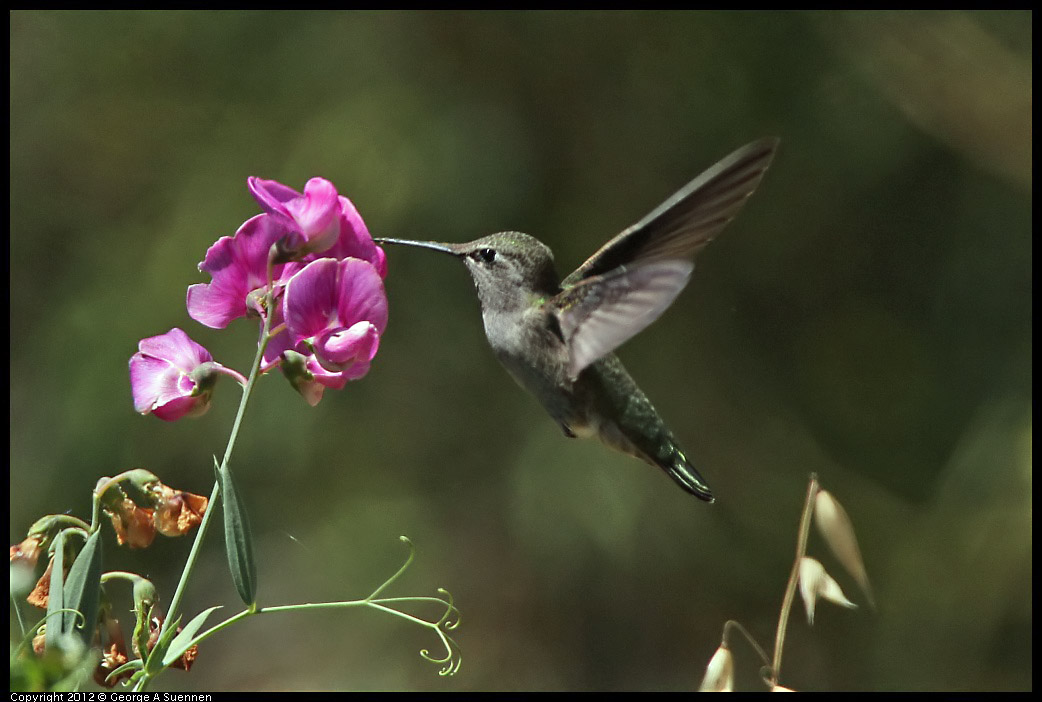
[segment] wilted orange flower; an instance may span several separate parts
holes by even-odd
[[[46,630],[45,629],[45,625],[40,627],[37,634],[34,637],[32,641],[32,646],[34,653],[38,656],[42,656],[45,649]]]
[[[108,680],[108,675],[128,661],[128,657],[125,651],[121,651],[116,643],[112,643],[105,651],[93,674],[94,681],[99,685],[109,688],[115,687],[121,679],[130,677],[134,672],[129,670]]]
[[[41,550],[41,543],[42,535],[37,534],[29,536],[19,544],[10,546],[10,559],[12,563],[18,562],[26,564],[30,568],[35,567]]]
[[[160,482],[152,491],[155,498],[154,526],[163,536],[174,537],[186,534],[200,523],[208,505],[208,498],[168,487]]]
[[[102,657],[95,669],[93,678],[97,684],[105,687],[112,688],[122,679],[129,679],[133,674],[132,670],[125,671],[119,675],[107,680],[110,674],[128,661],[128,656],[124,636],[117,619],[112,617],[108,607],[104,607],[102,611],[102,619],[103,625],[101,629],[108,643],[104,648]]]
[[[109,514],[119,545],[126,545],[131,548],[147,548],[155,538],[155,527],[153,523],[153,509],[138,507],[130,498],[123,498],[117,507],[105,507],[105,511]]]
[[[26,599],[29,604],[42,609],[46,609],[48,605],[48,600],[53,563],[51,559],[46,569],[34,588],[29,594]]]

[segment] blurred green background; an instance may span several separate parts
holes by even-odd
[[[571,441],[504,372],[486,346],[473,287],[461,265],[415,249],[388,250],[391,322],[370,375],[310,409],[279,375],[262,382],[233,459],[255,531],[262,604],[359,598],[394,571],[405,554],[397,536],[411,536],[419,557],[391,594],[426,595],[446,586],[462,609],[463,670],[447,679],[416,653],[438,644],[427,632],[372,610],[257,617],[204,644],[191,674],[171,670],[157,684],[164,689],[695,690],[728,618],[738,619],[767,647],[772,642],[808,476],[814,470],[852,516],[878,603],[877,611],[821,605],[813,629],[796,604],[781,677],[793,689],[1027,689],[1031,687],[1031,48],[1030,12],[900,14],[479,12],[461,13],[13,12],[11,19],[11,543],[45,513],[87,514],[96,478],[143,465],[177,487],[208,495],[239,397],[230,383],[220,384],[213,409],[202,419],[169,424],[132,412],[126,365],[139,339],[180,326],[226,364],[246,370],[257,331],[249,321],[215,332],[188,319],[183,301],[208,245],[260,210],[246,191],[246,176],[273,178],[300,189],[310,176],[324,175],[353,200],[375,235],[460,241],[508,228],[532,233],[553,247],[562,274],[730,150],[766,134],[782,137],[775,164],[742,214],[701,256],[693,282],[661,320],[622,348],[619,355],[706,475],[719,499],[712,507],[695,500],[658,472],[591,441]],[[190,543],[161,538],[145,552],[117,550],[109,532],[105,566],[146,573],[169,601]],[[217,538],[210,541],[184,604],[190,614],[219,602],[236,612],[237,600]],[[758,659],[737,640],[737,687],[757,690]],[[865,600],[814,534],[809,547],[853,599]]]

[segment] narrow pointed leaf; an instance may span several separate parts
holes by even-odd
[[[815,523],[820,533],[837,559],[859,585],[870,605],[874,608],[874,598],[858,545],[851,520],[842,506],[830,493],[824,490],[819,490],[816,496],[814,513]]]
[[[256,566],[252,549],[252,538],[247,514],[236,489],[230,471],[226,465],[219,470],[222,496],[226,550],[230,570],[237,592],[245,604],[252,605],[256,602]]]
[[[85,644],[90,645],[97,621],[100,599],[102,560],[101,532],[99,528],[88,538],[72,566],[64,586],[65,607],[77,610],[83,615],[83,623],[80,634]],[[63,627],[66,632],[72,632],[76,625],[76,614],[67,611],[63,616]]]
[[[169,666],[184,654],[195,642],[194,638],[203,625],[210,614],[221,607],[213,606],[196,615],[172,641],[169,648],[163,658],[163,667]]]
[[[65,530],[59,532],[55,538],[54,547],[54,555],[51,566],[51,576],[48,594],[47,618],[45,642],[45,648],[51,648],[56,645],[64,630],[64,613],[59,611],[63,608],[64,592],[64,548],[66,536]]]

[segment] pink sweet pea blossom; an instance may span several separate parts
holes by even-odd
[[[284,221],[263,213],[247,220],[232,237],[222,237],[210,247],[203,262],[199,263],[199,270],[212,275],[212,282],[207,284],[195,284],[188,287],[187,306],[190,317],[211,328],[224,328],[235,318],[246,316],[249,311],[257,312],[254,292],[267,286],[269,252],[272,245],[289,234]],[[277,281],[285,266],[277,264],[272,270]]]
[[[322,178],[312,178],[305,184],[304,195],[276,181],[250,177],[248,181],[248,187],[252,195],[266,212],[285,221],[288,229],[298,232],[304,238],[295,248],[298,255],[324,252],[335,244],[341,232],[340,206],[337,192],[332,183]]]
[[[284,314],[292,348],[305,355],[313,354],[319,367],[349,381],[366,375],[387,322],[387,301],[381,278],[375,267],[367,262],[352,257],[341,261],[325,258],[310,263],[287,283],[284,301]],[[330,388],[331,377],[323,385]]]
[[[203,347],[189,338],[180,328],[174,328],[165,334],[143,339],[139,343],[139,351],[131,357],[129,364],[130,379],[135,410],[142,414],[152,414],[166,421],[174,421],[185,416],[199,416],[208,410],[217,373],[227,373],[245,383],[241,375],[214,362],[210,353]]]
[[[330,371],[323,368],[313,353],[294,351],[291,335],[284,322],[283,304],[275,306],[272,322],[272,328],[282,327],[282,331],[272,337],[265,349],[260,371],[264,374],[279,366],[284,375],[291,384],[305,399],[312,406],[316,406],[322,398],[325,388],[339,390],[345,386],[349,378],[339,371]]]
[[[340,260],[351,257],[372,263],[382,278],[386,273],[385,253],[373,241],[363,220],[350,200],[338,195],[330,182],[320,178],[309,179],[303,195],[275,181],[250,177],[248,181],[249,189],[267,213],[253,217],[242,225],[233,237],[222,237],[209,248],[199,270],[212,276],[212,282],[192,285],[188,288],[187,303],[189,315],[198,322],[213,328],[224,328],[233,320],[251,313],[264,314],[259,302],[267,284],[269,260],[275,262],[271,270],[274,297],[278,298],[284,283],[307,264],[321,257],[330,257]]]

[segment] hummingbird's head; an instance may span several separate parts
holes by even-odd
[[[471,242],[455,245],[458,256],[462,258],[473,278],[482,298],[492,290],[532,293],[541,295],[557,293],[559,281],[554,266],[552,251],[544,244],[530,235],[518,232],[502,232],[483,237]]]
[[[505,309],[531,304],[531,297],[555,294],[559,289],[559,280],[554,265],[552,252],[546,245],[529,235],[518,232],[501,232],[464,243],[439,243],[376,238],[377,243],[404,244],[444,252],[455,256],[464,262],[474,281],[484,309]]]

